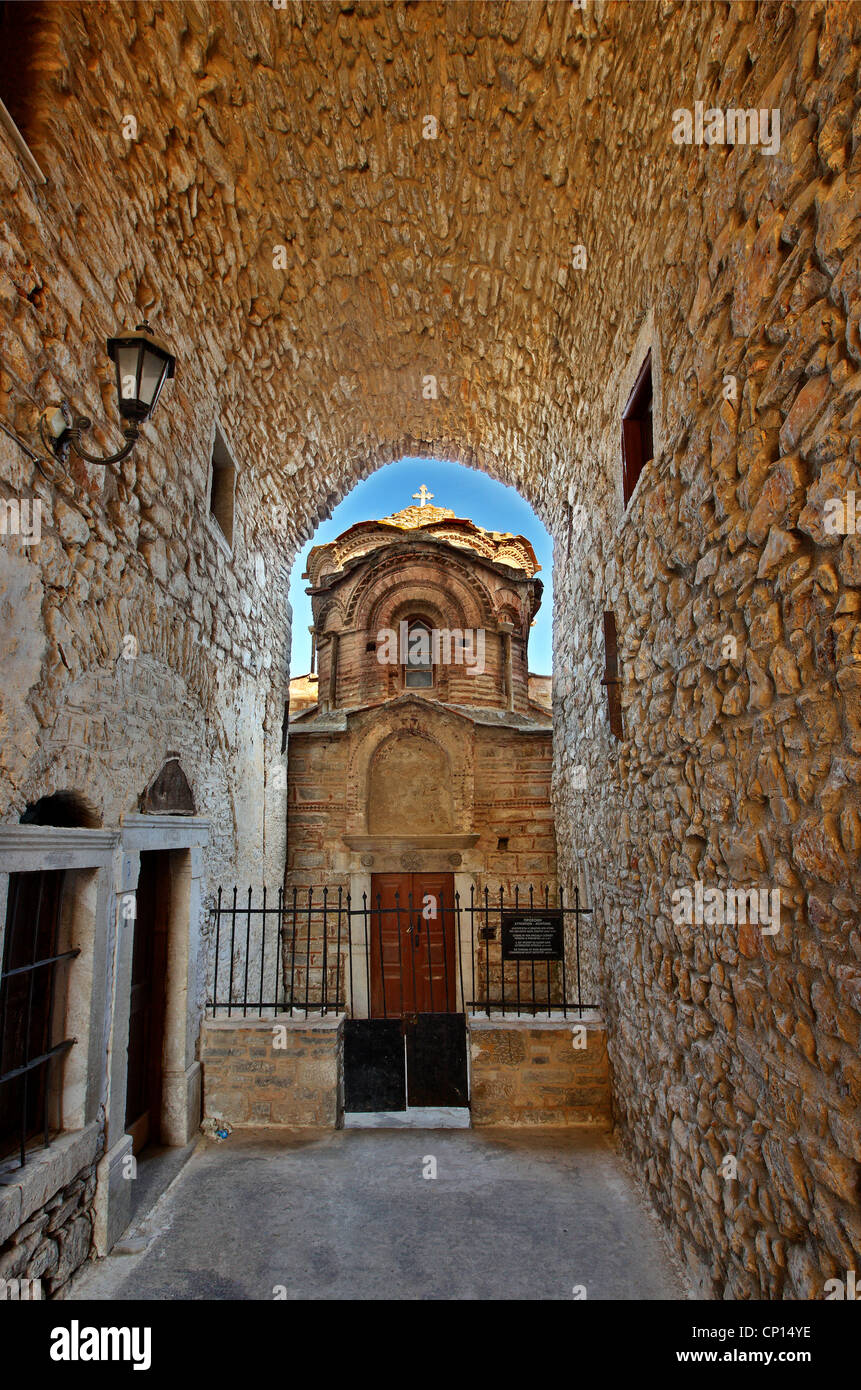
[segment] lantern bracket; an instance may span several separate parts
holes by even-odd
[[[70,449],[79,457],[90,464],[106,466],[122,462],[130,455],[140,437],[140,432],[136,423],[130,421],[123,431],[126,444],[121,450],[107,457],[100,457],[89,452],[81,444],[81,435],[92,428],[91,418],[81,415],[73,417],[67,403],[63,402],[58,406],[50,406],[39,416],[39,432],[43,445],[62,461],[66,460]]]
[[[91,453],[82,444],[82,435],[92,428],[92,421],[84,415],[74,415],[67,401],[48,406],[39,416],[38,429],[42,444],[65,464],[70,450],[87,463],[102,466],[118,464],[129,456],[140,438],[140,427],[151,415],[157,404],[164,383],[174,376],[176,359],[166,346],[155,338],[145,318],[131,334],[108,339],[106,346],[107,354],[114,364],[120,415],[123,421],[124,448],[104,458]]]

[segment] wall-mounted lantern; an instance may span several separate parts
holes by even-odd
[[[139,427],[155,410],[164,382],[175,375],[175,357],[153,336],[149,323],[144,319],[133,334],[108,339],[107,352],[114,364],[120,415],[127,423],[123,430],[126,446],[115,454],[104,458],[90,454],[81,444],[81,435],[92,427],[92,422],[87,416],[74,416],[66,402],[49,406],[39,417],[39,430],[43,443],[58,458],[66,460],[69,448],[88,463],[106,465],[118,463],[128,457],[139,438]]]

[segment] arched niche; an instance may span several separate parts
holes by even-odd
[[[62,790],[42,797],[28,806],[20,818],[21,824],[66,828],[81,828],[93,829],[101,827],[101,817],[92,802],[79,792],[71,790]]]
[[[373,757],[369,771],[367,795],[367,826],[369,834],[396,835],[435,835],[451,833],[455,829],[449,758],[441,747],[429,739],[411,732],[399,732],[382,744]]]

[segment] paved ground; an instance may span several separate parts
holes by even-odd
[[[284,1286],[287,1299],[572,1299],[574,1285],[584,1285],[589,1299],[676,1299],[685,1297],[658,1234],[606,1136],[591,1131],[510,1131],[357,1129],[273,1136],[265,1131],[234,1133],[221,1143],[205,1139],[144,1221],[128,1233],[148,1240],[144,1253],[108,1257],[85,1268],[68,1293],[70,1299],[273,1299],[276,1286]],[[424,1178],[429,1158],[436,1159],[437,1178]]]

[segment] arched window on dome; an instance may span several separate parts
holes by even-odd
[[[432,688],[434,683],[432,640],[431,630],[425,621],[417,619],[408,622],[406,650],[403,655],[404,665],[404,687],[414,689],[423,689]]]

